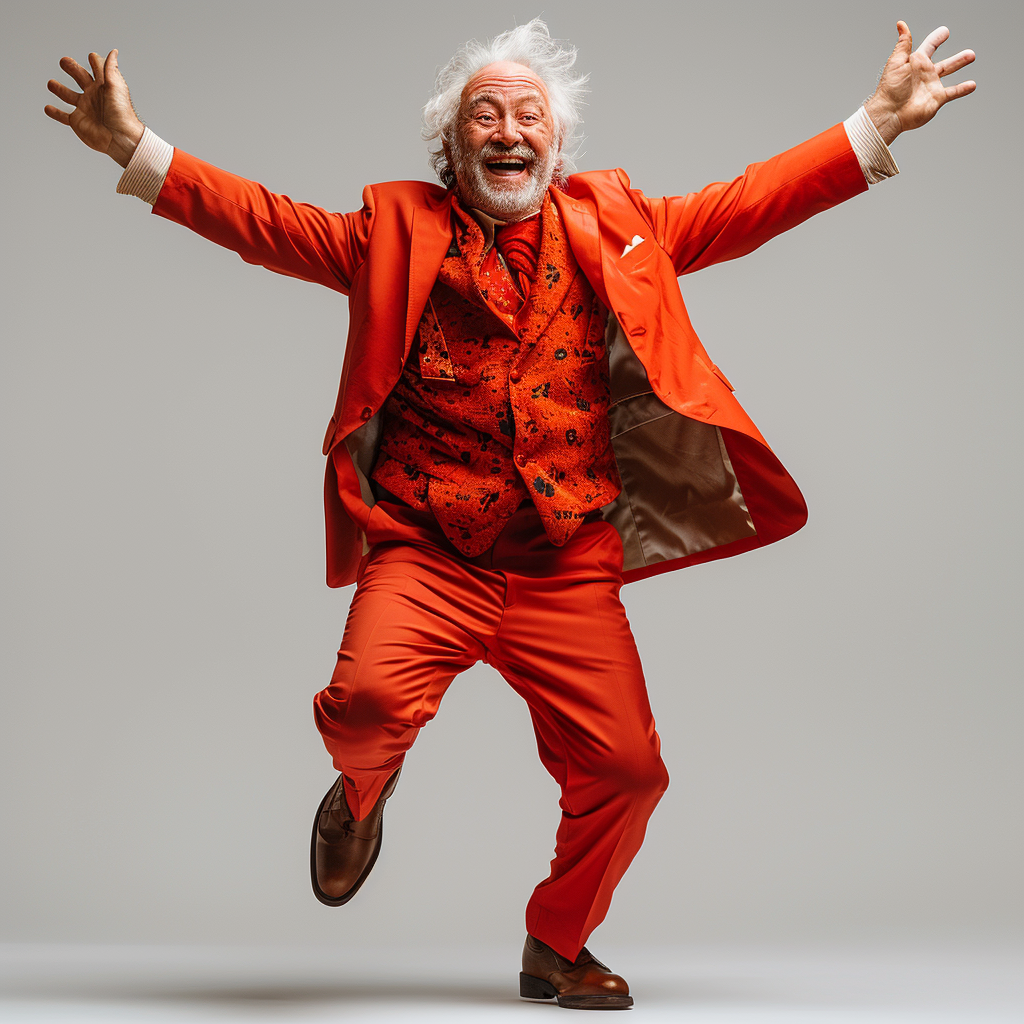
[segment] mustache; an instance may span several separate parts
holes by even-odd
[[[480,151],[478,158],[483,161],[505,158],[513,158],[531,162],[536,159],[536,155],[532,148],[524,143],[518,143],[509,148],[490,143]]]

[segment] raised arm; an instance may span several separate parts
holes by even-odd
[[[356,271],[364,260],[373,219],[372,194],[366,189],[363,209],[352,213],[336,213],[274,193],[258,183],[226,171],[164,143],[144,126],[133,108],[126,81],[119,71],[116,48],[103,61],[97,53],[88,54],[93,73],[67,56],[59,64],[83,90],[80,94],[51,78],[48,89],[76,109],[66,112],[47,104],[45,114],[70,128],[90,148],[106,153],[127,170],[124,178],[137,177],[148,180],[145,197],[155,212],[237,253],[245,261],[279,273],[323,285],[347,294]],[[153,168],[139,167],[162,153],[157,183],[153,184]]]
[[[950,34],[946,27],[937,28],[913,53],[910,30],[904,21],[897,22],[898,43],[886,64],[874,95],[849,120],[767,161],[750,165],[741,176],[729,182],[717,182],[688,195],[652,199],[633,191],[633,200],[652,224],[661,245],[668,251],[679,275],[746,254],[778,234],[852,196],[897,170],[886,147],[899,133],[926,124],[944,104],[975,91],[973,80],[945,88],[940,80],[974,61],[975,53],[967,49],[937,64],[930,58]]]

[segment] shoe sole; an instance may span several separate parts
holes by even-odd
[[[319,819],[325,805],[335,787],[331,786],[328,790],[317,809],[313,822],[310,850],[310,866],[311,882],[314,895],[319,902],[330,907],[338,907],[344,905],[355,896],[373,869],[381,848],[383,829],[383,805],[381,809],[381,817],[378,827],[377,842],[366,867],[352,887],[339,897],[332,897],[323,892],[318,885],[316,869],[316,847]],[[401,769],[400,767],[385,786],[391,790],[384,798],[385,802],[392,793],[397,782],[397,776]]]
[[[529,999],[544,1000],[554,998],[559,1006],[565,1008],[592,1010],[611,1010],[626,1009],[633,1006],[633,998],[628,995],[584,996],[559,995],[555,987],[543,979],[520,972],[520,997]]]

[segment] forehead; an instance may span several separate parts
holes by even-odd
[[[550,99],[544,82],[536,73],[526,66],[512,62],[496,62],[482,68],[473,75],[463,90],[461,100],[464,106],[489,96],[501,98],[509,102],[530,97],[539,97],[545,106],[550,107]]]

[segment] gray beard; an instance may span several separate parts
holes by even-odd
[[[468,204],[499,220],[510,221],[520,220],[537,212],[541,207],[545,195],[553,179],[557,154],[552,146],[543,162],[530,163],[530,179],[522,185],[513,188],[496,186],[487,179],[483,160],[467,158],[457,137],[452,144],[453,161],[460,197]]]

